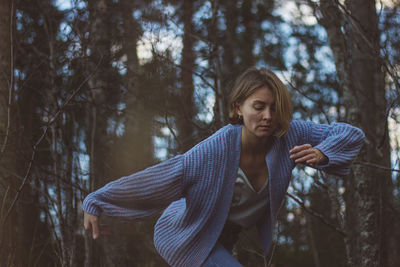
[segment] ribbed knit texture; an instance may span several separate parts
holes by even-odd
[[[179,155],[144,170],[111,182],[85,198],[83,208],[86,212],[100,216],[101,212],[109,216],[134,219],[143,219],[163,212],[155,226],[154,243],[158,252],[171,266],[201,266],[218,239],[227,218],[231,203],[233,191],[240,160],[241,142],[241,125],[233,125],[229,124],[195,146],[183,155]],[[270,204],[264,215],[257,224],[264,251],[268,252],[272,239],[272,235],[278,210],[283,200],[290,181],[292,170],[295,166],[294,160],[290,159],[289,150],[295,146],[308,143],[317,148],[327,156],[329,160],[327,164],[314,167],[336,175],[345,175],[349,173],[352,161],[359,151],[366,137],[360,129],[344,123],[337,123],[330,125],[324,125],[301,121],[292,121],[288,133],[281,138],[273,137],[273,143],[265,158],[269,171],[270,187]]]

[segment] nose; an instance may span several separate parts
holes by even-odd
[[[266,108],[264,112],[263,113],[263,119],[267,120],[271,120],[272,118],[272,110],[270,108]]]

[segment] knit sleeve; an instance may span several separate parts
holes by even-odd
[[[310,144],[315,148],[319,149],[328,159],[328,162],[322,165],[316,165],[315,168],[324,170],[326,172],[335,175],[344,176],[349,174],[352,162],[357,155],[363,144],[365,139],[365,135],[362,130],[358,128],[345,123],[334,123],[330,125],[324,124],[319,124],[308,121],[292,121],[291,126],[300,138],[301,144]]]
[[[87,213],[93,214],[99,216],[102,212],[108,216],[120,217],[130,219],[144,219],[161,213],[166,206],[182,197],[183,158],[182,154],[176,156],[146,169],[118,179],[107,184],[103,187],[91,193],[84,199],[83,208]]]

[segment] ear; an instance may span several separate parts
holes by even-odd
[[[242,113],[240,109],[240,105],[238,103],[235,108],[235,112],[239,115],[242,116]]]

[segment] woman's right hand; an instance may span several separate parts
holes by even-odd
[[[97,239],[100,235],[111,235],[112,233],[111,229],[104,225],[99,225],[99,217],[95,215],[91,214],[88,213],[84,211],[84,227],[86,231],[88,231],[92,230],[92,235],[93,239]]]

